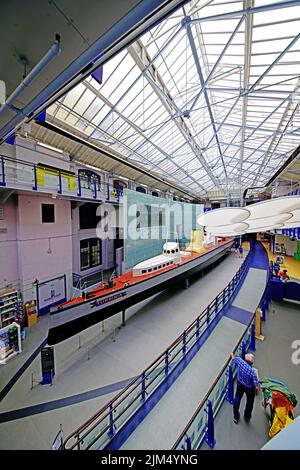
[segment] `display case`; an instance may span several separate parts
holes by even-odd
[[[20,332],[21,328],[20,325],[14,322],[5,327],[0,329],[0,365],[5,363],[10,359],[21,352],[21,337]]]
[[[18,314],[20,307],[20,303],[18,299],[18,291],[10,291],[0,295],[0,328],[4,328],[14,322],[17,314]]]

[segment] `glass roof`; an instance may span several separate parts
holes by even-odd
[[[117,151],[127,160],[161,176],[167,180],[198,195],[207,195],[211,191],[220,191],[226,195],[234,193],[239,194],[247,187],[264,185],[300,143],[300,111],[299,107],[300,79],[299,57],[300,47],[300,2],[276,3],[266,0],[225,1],[193,0],[154,27],[137,41],[104,65],[102,85],[90,76],[47,110],[57,124],[65,123],[83,133],[87,139]]]

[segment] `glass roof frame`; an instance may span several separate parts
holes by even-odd
[[[50,107],[48,111],[55,123],[64,123],[82,133],[87,140],[95,140],[122,154],[125,160],[136,162],[179,186],[192,188],[198,196],[204,196],[215,190],[227,195],[233,191],[242,194],[246,187],[265,184],[300,143],[300,114],[299,110],[300,82],[298,54],[300,50],[300,2],[257,0],[208,1],[192,0],[145,34],[103,67],[103,83],[99,84],[90,76]],[[263,15],[267,11],[272,12],[275,21],[269,21],[270,16]],[[280,37],[274,37],[274,27]]]

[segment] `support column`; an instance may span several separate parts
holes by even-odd
[[[122,327],[126,325],[126,320],[125,313],[126,315],[126,311],[125,308],[122,312],[122,323],[121,325]]]

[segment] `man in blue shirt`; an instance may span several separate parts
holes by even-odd
[[[244,419],[248,422],[251,418],[255,396],[256,391],[260,390],[260,385],[256,374],[252,366],[254,362],[254,358],[253,354],[245,354],[245,360],[239,357],[235,357],[233,351],[231,354],[233,361],[237,366],[237,386],[236,393],[233,406],[233,412],[234,416],[233,421],[238,424],[240,418],[239,409],[241,400],[245,392],[247,399],[244,415]]]

